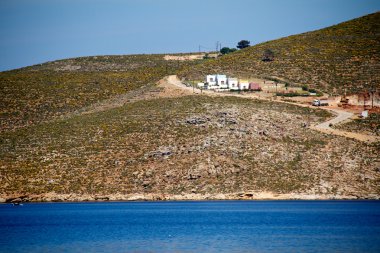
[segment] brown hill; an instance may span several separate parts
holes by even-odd
[[[198,79],[209,73],[223,73],[239,77],[251,77],[281,78],[292,83],[305,84],[332,93],[342,93],[346,89],[350,92],[360,92],[372,87],[379,89],[380,85],[380,12],[369,15],[313,32],[309,32],[259,44],[218,58],[188,69],[182,72],[181,76],[190,79]],[[263,61],[263,53],[268,49],[274,53],[274,61]]]

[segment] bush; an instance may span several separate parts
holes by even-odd
[[[305,96],[309,96],[309,94],[292,93],[291,93],[276,93],[277,96],[290,97]]]

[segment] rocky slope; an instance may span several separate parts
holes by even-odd
[[[321,122],[329,116],[326,112],[284,104],[232,97],[210,97],[197,95],[174,98],[163,98],[131,102],[122,107],[6,132],[0,135],[0,166],[1,170],[0,197],[4,200],[20,197],[24,200],[78,200],[80,196],[85,196],[83,200],[132,199],[155,199],[196,198],[256,198],[263,192],[271,192],[272,196],[295,198],[325,198],[329,196],[333,198],[378,198],[380,194],[379,184],[380,176],[378,153],[379,144],[366,144],[340,137],[334,137],[307,129],[305,125]]]

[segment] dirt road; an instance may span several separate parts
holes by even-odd
[[[328,110],[336,114],[336,117],[332,119],[317,125],[309,127],[312,129],[329,134],[333,134],[335,135],[342,136],[355,139],[360,141],[369,142],[375,142],[380,141],[380,137],[363,134],[344,131],[332,128],[330,126],[341,123],[348,120],[352,117],[354,116],[354,114],[346,111],[336,109],[328,108],[324,108],[322,109]]]
[[[319,107],[322,109],[327,110],[331,112],[336,115],[336,117],[320,124],[314,126],[310,126],[311,129],[325,133],[354,139],[365,142],[376,142],[380,141],[380,137],[369,135],[344,131],[331,128],[330,126],[338,124],[348,120],[353,116],[353,113],[341,110],[331,108],[323,107]],[[176,90],[176,93],[179,93],[178,89],[182,89],[185,94],[193,94],[191,93],[200,94],[199,89],[194,89],[185,85],[178,79],[176,75],[172,75],[167,77],[166,78],[165,87],[169,89],[172,88]],[[213,96],[234,96],[248,98],[253,98],[266,100],[270,100],[270,99],[262,97],[252,94],[247,95],[239,94],[235,94],[220,92],[209,91],[204,89],[203,94]],[[298,106],[307,107],[313,107],[310,105],[300,104],[278,100],[277,102],[293,104]]]

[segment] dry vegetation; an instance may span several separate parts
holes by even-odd
[[[1,91],[0,102],[0,131],[33,124],[58,117],[111,97],[131,91],[143,86],[153,85],[164,76],[175,72],[187,65],[195,64],[195,62],[189,62],[167,61],[163,59],[164,55],[132,55],[130,56],[109,56],[87,57],[56,61],[12,71],[0,72],[0,87]]]
[[[182,72],[181,76],[194,80],[199,79],[208,73],[223,73],[239,77],[259,77],[270,78],[277,77],[290,83],[301,84],[308,84],[313,88],[317,88],[330,93],[343,94],[345,87],[350,92],[359,92],[372,86],[379,89],[380,77],[380,12],[320,30],[301,34],[259,44],[230,54],[186,70]],[[275,57],[274,61],[262,62],[263,53],[267,49],[273,50]]]
[[[303,127],[303,123],[311,124],[322,121],[329,115],[324,111],[276,103],[229,97],[214,98],[203,96],[188,96],[183,98],[145,100],[131,103],[119,108],[49,123],[44,123],[1,134],[0,166],[1,170],[0,192],[9,194],[68,193],[80,194],[151,193],[178,194],[197,193],[226,193],[252,190],[273,191],[278,193],[301,192],[320,194],[345,194],[361,197],[380,195],[379,182],[379,163],[377,155],[378,146],[365,144],[339,137],[331,137]]]

